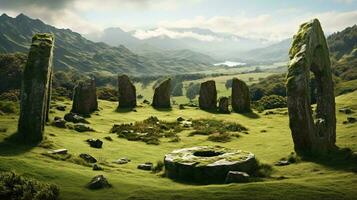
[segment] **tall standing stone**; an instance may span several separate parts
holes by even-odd
[[[290,64],[288,70],[286,88],[287,86],[287,101],[289,114],[290,126],[294,143],[295,151],[300,154],[316,154],[325,153],[335,147],[336,133],[335,101],[330,59],[329,58],[329,52],[324,34],[319,21],[315,19],[312,21],[302,24],[298,32],[294,37],[292,46],[289,52],[290,60]],[[310,70],[315,76],[317,87],[317,99],[316,116],[314,120],[312,113],[310,95]]]
[[[232,108],[235,112],[242,113],[251,112],[250,102],[250,98],[249,89],[245,82],[239,79],[235,78],[233,78],[232,83],[232,96],[231,94],[232,102]]]
[[[201,83],[199,95],[199,107],[204,110],[215,110],[217,107],[217,94],[215,82],[216,81],[211,80]]]
[[[93,112],[98,109],[97,97],[96,92],[96,88],[95,79],[91,78],[84,81],[80,81],[74,89],[73,101],[72,108],[71,112],[84,115],[87,115]]]
[[[156,108],[170,108],[171,106],[170,102],[171,88],[171,80],[170,78],[160,83],[160,84],[157,88],[156,86],[154,93],[152,106]]]
[[[134,85],[131,82],[128,76],[124,75],[120,75],[119,77],[118,75],[118,82],[119,100],[119,108],[132,108],[136,106],[137,105],[136,98],[136,89]]]
[[[219,100],[218,112],[219,111],[221,113],[230,113],[229,108],[229,98],[227,97],[221,97]]]
[[[21,96],[20,115],[18,125],[18,132],[22,140],[28,143],[35,143],[41,141],[43,137],[44,128],[46,120],[48,117],[51,88],[52,65],[53,55],[54,38],[52,34],[37,34],[33,36],[26,66],[24,70],[21,89]]]

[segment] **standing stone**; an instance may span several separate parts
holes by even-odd
[[[215,82],[216,81],[211,80],[201,83],[199,95],[199,107],[204,110],[215,110],[217,107],[217,94]]]
[[[136,106],[136,89],[134,85],[131,82],[128,76],[126,75],[121,75],[117,77],[119,78],[118,79],[119,103],[119,108],[132,108]]]
[[[155,90],[153,100],[153,104],[152,102],[153,107],[158,108],[169,108],[171,107],[170,103],[171,85],[171,79],[169,78],[161,83]]]
[[[286,88],[287,86],[287,101],[289,114],[290,126],[294,143],[295,151],[300,154],[322,154],[334,148],[335,148],[336,134],[335,102],[331,69],[331,65],[329,57],[329,52],[324,34],[319,21],[315,19],[312,21],[302,24],[298,32],[294,37],[292,46],[289,52],[290,60],[290,64],[288,70]],[[314,73],[317,84],[317,96],[316,119],[313,118],[312,113],[310,95],[310,71]]]
[[[229,108],[229,98],[227,97],[221,97],[219,100],[219,105],[218,109],[220,113],[230,113]]]
[[[74,88],[74,92],[72,108],[71,112],[84,115],[87,115],[98,109],[95,80],[96,79],[92,78],[87,80],[79,82],[77,86]]]
[[[20,116],[18,126],[18,132],[22,140],[29,143],[35,143],[40,141],[43,139],[43,135],[45,123],[48,117],[51,86],[52,66],[53,55],[54,37],[50,34],[37,34],[33,36],[26,66],[24,70],[21,91],[21,95]]]
[[[250,96],[249,89],[245,82],[239,79],[235,78],[233,78],[232,83],[232,96],[231,94],[232,102],[232,108],[235,112],[242,113],[251,112],[250,101]]]

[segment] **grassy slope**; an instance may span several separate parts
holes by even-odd
[[[236,77],[244,81],[249,85],[258,82],[259,77],[260,78],[264,78],[268,76],[273,74],[274,73],[269,73],[264,72],[260,73],[250,73],[233,75],[229,75],[214,77],[210,78],[210,77],[202,79],[200,79],[192,81],[186,81],[182,84],[184,84],[183,94],[185,95],[186,91],[185,89],[188,85],[190,82],[199,83],[209,80],[215,80],[217,89],[218,97],[225,96],[230,96],[231,91],[230,89],[226,89],[225,84],[228,79],[233,79],[231,78]],[[152,101],[153,89],[154,82],[150,84],[145,88],[142,88],[141,82],[136,84],[136,88],[138,88],[138,93],[137,91],[138,96],[140,94],[144,96],[143,100],[144,99],[148,99],[146,100]],[[187,103],[188,103],[188,99],[184,96],[180,96],[178,97],[173,97],[173,101],[174,99],[178,104]],[[255,78],[251,81],[249,80],[250,76],[251,77]]]
[[[46,134],[49,139],[58,148],[67,148],[71,154],[90,153],[101,161],[110,161],[123,157],[131,158],[132,162],[126,165],[120,165],[104,166],[106,171],[100,172],[92,171],[91,168],[63,161],[56,161],[41,155],[46,149],[38,147],[34,148],[19,146],[0,142],[0,170],[10,170],[45,181],[56,183],[61,187],[61,199],[68,199],[139,199],[305,199],[355,199],[357,195],[357,175],[351,172],[343,166],[338,165],[335,161],[316,163],[318,162],[303,162],[283,167],[274,167],[273,177],[263,182],[256,182],[244,184],[215,185],[201,186],[178,183],[151,173],[136,169],[137,164],[149,161],[154,162],[162,160],[164,155],[176,148],[189,147],[196,145],[217,145],[218,143],[208,142],[204,136],[187,137],[187,132],[179,133],[182,141],[178,143],[170,143],[163,139],[159,146],[147,145],[141,142],[132,142],[112,136],[113,142],[104,141],[103,149],[92,149],[83,141],[89,138],[102,138],[108,135],[112,124],[116,123],[142,120],[152,115],[159,117],[159,119],[174,120],[179,116],[186,118],[211,118],[235,121],[240,123],[249,128],[249,134],[235,139],[228,143],[218,144],[226,147],[237,148],[253,152],[261,162],[272,163],[287,155],[293,150],[291,137],[288,125],[287,115],[254,115],[246,116],[239,114],[213,114],[191,108],[184,110],[179,110],[175,107],[172,111],[157,111],[148,106],[138,107],[137,112],[127,113],[119,113],[114,111],[118,103],[100,101],[100,110],[99,115],[94,115],[89,120],[98,132],[92,133],[78,133],[73,131],[60,129],[50,126],[46,126]],[[337,144],[341,147],[349,147],[357,151],[356,124],[350,125],[343,125],[346,115],[337,113]],[[95,191],[85,189],[85,185],[94,175],[103,174],[109,179],[114,188]],[[7,133],[0,133],[0,141],[16,130],[17,116],[11,115],[9,116],[0,116],[0,127],[8,127]],[[348,105],[357,109],[357,92],[337,97],[337,108]],[[63,116],[65,112],[55,111],[50,117]],[[288,179],[280,180],[275,178],[283,175]],[[264,129],[268,132],[260,133]],[[53,133],[57,136],[49,136]]]

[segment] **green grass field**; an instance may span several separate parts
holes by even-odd
[[[293,151],[292,139],[288,125],[288,116],[284,114],[265,115],[256,113],[248,115],[236,114],[215,114],[192,108],[180,110],[175,106],[171,111],[158,111],[147,105],[141,105],[137,108],[137,112],[116,112],[117,102],[99,101],[100,110],[88,119],[96,132],[79,133],[72,130],[46,126],[46,132],[47,144],[52,144],[51,149],[66,148],[72,155],[77,156],[81,153],[88,153],[94,156],[102,163],[109,163],[104,165],[104,171],[94,171],[89,167],[66,161],[57,161],[41,154],[50,150],[42,147],[32,147],[8,143],[3,139],[16,132],[17,120],[17,115],[8,115],[0,116],[0,128],[8,128],[7,132],[0,134],[0,171],[11,171],[46,182],[54,183],[60,186],[60,197],[64,200],[70,199],[78,200],[135,199],[251,199],[290,199],[313,200],[328,199],[332,200],[347,199],[357,199],[357,174],[351,171],[356,166],[337,156],[326,159],[319,159],[312,162],[304,161],[286,166],[275,167],[271,178],[267,178],[262,181],[243,184],[195,185],[180,183],[150,172],[138,170],[136,165],[146,162],[155,162],[163,159],[164,155],[175,149],[200,145],[220,145],[226,147],[252,151],[261,162],[271,164],[288,155]],[[128,141],[108,132],[115,123],[140,121],[151,116],[157,116],[160,120],[173,121],[178,117],[197,119],[206,118],[238,122],[249,129],[249,134],[244,134],[228,143],[217,143],[208,141],[206,136],[198,136],[188,137],[189,132],[185,131],[179,133],[181,141],[174,144],[167,139],[161,139],[161,145],[148,145],[143,142]],[[337,112],[337,146],[342,147],[348,147],[357,152],[357,124],[344,125],[347,115]],[[93,176],[103,174],[113,186],[112,188],[92,191],[85,187]],[[357,91],[337,97],[337,109],[346,106],[357,109]],[[103,149],[91,149],[85,140],[91,138],[98,138],[104,140]],[[126,156],[133,161],[124,165],[115,165],[112,161]],[[63,116],[66,112],[54,110],[51,114],[51,119],[55,116]],[[71,102],[54,102],[59,105],[67,105],[68,110]],[[108,135],[114,138],[112,142],[102,139]],[[279,109],[278,113],[284,113],[287,109]],[[357,117],[356,112],[350,116]]]
[[[274,73],[262,72],[260,73],[255,73],[237,74],[227,75],[215,77],[209,77],[192,81],[184,81],[183,84],[184,85],[183,92],[184,95],[186,94],[186,89],[190,82],[197,83],[201,83],[205,81],[212,80],[216,82],[217,93],[218,97],[225,96],[229,96],[231,95],[231,91],[230,89],[226,89],[225,85],[226,81],[235,77],[240,79],[244,81],[249,85],[259,82],[259,78],[264,78],[273,74]],[[153,94],[153,89],[154,81],[147,86],[147,87],[143,88],[141,83],[136,83],[135,85],[138,90],[136,95],[142,95],[144,99],[148,99],[151,103]],[[181,104],[188,103],[189,101],[185,96],[181,96],[177,97],[172,97],[172,98],[177,104]],[[196,97],[197,101],[198,97]]]

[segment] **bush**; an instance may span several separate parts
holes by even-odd
[[[268,95],[270,96],[265,96],[258,101],[257,101],[255,106],[258,107],[262,107],[260,108],[267,109],[282,108],[287,106],[287,101],[286,97],[284,97],[276,95]]]
[[[1,94],[0,95],[0,101],[11,101],[15,102],[19,101],[20,97],[20,90],[14,89],[15,90],[10,90]]]
[[[7,101],[0,101],[0,111],[4,113],[17,113],[19,105],[18,106],[17,102]]]
[[[12,172],[4,172],[0,174],[0,199],[13,200],[22,199],[27,200],[55,200],[59,199],[59,187],[55,185],[51,184],[43,183],[36,180],[29,179],[16,174]]]
[[[115,89],[107,87],[102,87],[97,89],[97,95],[99,99],[111,101],[118,101],[118,93]]]

